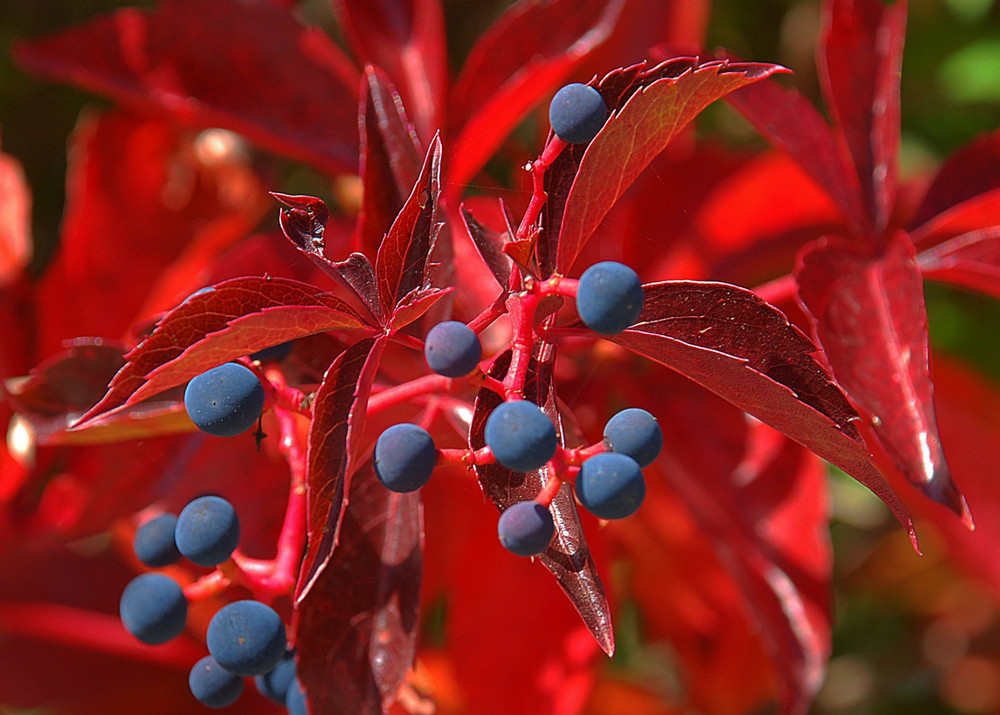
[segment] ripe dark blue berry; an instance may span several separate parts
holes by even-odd
[[[607,118],[607,109],[603,98],[597,90],[590,86],[578,83],[572,83],[561,88],[554,96],[549,107],[549,119],[553,130],[560,139],[569,143],[588,143],[594,138],[604,125]]]
[[[482,348],[478,335],[464,323],[456,321],[447,321],[436,324],[427,334],[424,349],[425,358],[430,369],[436,373],[449,377],[462,377],[474,371],[482,357]]]
[[[274,668],[266,674],[256,676],[254,680],[257,689],[261,694],[275,702],[285,704],[287,692],[297,673],[297,668],[293,651],[288,651]]]
[[[486,421],[484,438],[499,463],[512,471],[526,472],[542,467],[555,453],[558,441],[553,422],[533,403],[525,399],[503,403],[494,409]]]
[[[308,715],[308,710],[306,702],[305,690],[299,680],[295,679],[289,687],[286,697],[285,705],[288,715]]]
[[[213,616],[207,629],[206,640],[209,652],[222,667],[234,674],[241,676],[257,676],[270,672],[278,663],[286,652],[287,644],[285,627],[279,615],[269,606],[255,600],[241,600],[226,605]]]
[[[142,642],[151,645],[159,645],[173,639],[183,632],[187,615],[187,602],[179,583],[164,575],[155,573],[147,573],[134,578],[124,589],[120,603],[120,616],[126,630]]]
[[[642,311],[644,299],[644,292],[638,275],[629,267],[617,262],[608,261],[594,264],[583,273],[580,279],[576,301],[577,311],[582,321],[590,328],[599,334],[608,335],[618,334],[636,322]]]
[[[388,428],[379,437],[374,448],[374,466],[377,477],[386,488],[395,492],[412,492],[424,485],[430,478],[437,460],[437,451],[431,436],[426,430],[415,424],[401,423]]]
[[[629,408],[619,412],[610,419],[604,429],[604,441],[612,451],[630,456],[643,468],[649,466],[661,452],[663,444],[663,433],[657,421],[649,412],[639,408]]]
[[[153,568],[159,568],[175,563],[181,556],[175,542],[175,530],[178,516],[170,513],[163,513],[148,521],[138,528],[133,539],[133,550],[139,560],[144,564]]]
[[[196,699],[205,706],[216,709],[225,708],[235,703],[242,693],[244,688],[244,681],[242,677],[233,674],[221,667],[212,656],[205,656],[194,665],[189,675],[189,688]]]
[[[631,515],[638,509],[644,499],[646,488],[640,467],[634,459],[624,454],[612,452],[604,452],[587,459],[582,465],[575,482],[576,494],[582,505],[594,515],[604,519],[620,519]]]
[[[211,435],[226,437],[238,435],[251,428],[261,415],[265,400],[264,389],[256,375],[249,369],[237,363],[228,363],[211,369],[193,378],[185,388],[184,401],[188,415],[198,428]]]
[[[513,505],[503,512],[498,522],[498,534],[501,544],[509,551],[520,556],[533,556],[545,550],[554,534],[554,522],[550,511],[543,505],[535,501],[523,501]]]
[[[240,523],[234,508],[227,500],[216,496],[205,496],[193,500],[180,512],[175,530],[175,542],[180,553],[193,563],[200,566],[213,567],[229,559],[238,544],[240,536]]]

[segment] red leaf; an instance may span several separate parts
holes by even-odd
[[[441,141],[435,136],[425,158],[422,169],[409,197],[379,247],[375,268],[379,295],[383,310],[390,314],[398,303],[413,290],[430,286],[430,271],[429,258],[435,244],[440,225],[437,218],[441,163]]]
[[[504,251],[504,245],[513,239],[514,231],[508,222],[503,233],[494,230],[487,225],[476,220],[463,203],[460,207],[460,212],[463,223],[477,250],[482,260],[488,267],[501,288],[506,288],[509,282],[512,265],[511,259]],[[506,223],[506,213],[501,203],[499,207],[499,213],[504,216]]]
[[[963,235],[921,253],[918,257],[921,272],[925,278],[953,283],[1000,299],[1000,226]]]
[[[470,52],[453,89],[450,104],[453,129],[458,132],[448,166],[449,181],[466,184],[482,167],[531,108],[560,85],[609,37],[624,4],[622,0],[558,0],[552,2],[533,1],[513,4],[479,39]]]
[[[854,423],[858,415],[836,384],[812,355],[818,350],[782,313],[747,290],[721,283],[674,281],[646,285],[645,307],[639,323],[613,339],[617,343],[680,372],[803,445],[853,476],[883,500],[906,528],[916,548],[916,536],[906,508],[871,461],[871,457]]]
[[[591,633],[603,650],[610,656],[614,650],[614,638],[607,598],[584,535],[571,488],[564,483],[550,506],[556,524],[556,540],[537,558],[555,577],[580,614]],[[501,512],[518,502],[536,498],[542,486],[544,469],[526,473],[513,472],[496,463],[476,467],[476,471],[485,494]],[[525,398],[533,401],[555,420],[561,435],[562,429],[555,405],[556,400],[549,367],[532,362],[525,387]],[[496,393],[484,388],[477,395],[469,437],[470,446],[475,450],[485,446],[484,431],[487,417],[502,400]],[[509,350],[494,361],[489,374],[500,379],[509,365],[510,355]]]
[[[360,118],[361,130],[361,173],[363,184],[362,205],[358,229],[361,251],[374,256],[420,173],[422,151],[395,88],[379,68],[369,65],[365,72],[365,100]]]
[[[130,405],[186,381],[212,367],[267,347],[328,330],[363,327],[364,323],[344,301],[311,285],[283,278],[246,277],[229,280],[191,296],[161,319],[152,334],[127,354],[128,363],[115,375],[104,398],[81,418],[82,423],[108,412]]]
[[[431,287],[416,289],[402,299],[394,310],[389,322],[389,329],[397,331],[418,319],[433,307],[442,298],[452,292],[451,288],[442,289],[442,288]]]
[[[925,495],[946,505],[972,526],[967,504],[953,483],[942,449],[933,406],[933,387],[929,372],[927,325],[921,278],[912,245],[906,235],[898,232],[891,237],[882,256],[869,256],[833,239],[820,242],[804,252],[796,274],[800,299],[815,321],[814,330],[837,379],[872,424],[872,428],[896,466]]]
[[[351,493],[352,476],[358,468],[358,441],[364,429],[368,398],[386,341],[380,338],[362,340],[341,353],[329,367],[312,403],[313,414],[308,443],[307,507],[308,550],[302,565],[295,596],[296,602],[301,604],[321,579],[336,549],[345,512],[345,496]]]
[[[923,225],[943,213],[981,195],[1000,189],[1000,130],[979,137],[949,157],[941,168],[928,188],[922,203],[910,225],[915,228]],[[992,215],[1000,215],[1000,210]]]
[[[272,196],[287,207],[281,210],[279,222],[283,233],[288,240],[311,259],[326,274],[353,293],[377,322],[383,315],[376,285],[375,270],[367,256],[361,253],[351,253],[347,259],[336,262],[327,258],[325,240],[327,224],[330,218],[328,209],[322,200],[309,196],[294,196],[271,191]]]
[[[419,603],[423,554],[423,525],[419,494],[394,494],[380,485],[369,462],[352,476],[343,516],[340,541],[323,570],[298,605],[294,625],[299,677],[305,687],[312,712],[333,715],[384,713],[395,700],[396,693],[413,663],[419,624]]]
[[[876,232],[880,235],[888,226],[897,192],[897,157],[900,129],[899,86],[907,10],[905,0],[888,7],[879,0],[827,0],[824,9],[818,68],[830,109],[845,139],[861,184],[862,195]]]
[[[965,200],[945,210],[911,233],[912,242],[918,246],[937,243],[971,232],[1000,224],[1000,188],[996,188]]]
[[[727,96],[727,100],[743,114],[768,141],[791,156],[814,181],[829,195],[856,235],[871,235],[871,220],[862,200],[859,180],[843,147],[821,114],[811,102],[793,89],[787,89],[774,81],[764,81],[745,87]]]
[[[603,129],[587,147],[575,170],[572,184],[561,205],[552,205],[553,199],[549,199],[549,232],[559,237],[554,252],[554,269],[563,273],[570,268],[583,245],[611,207],[645,168],[692,119],[713,101],[744,85],[757,81],[784,69],[774,65],[716,61],[701,63],[696,59],[681,59],[667,61],[646,71],[642,66],[606,76],[598,86],[611,110],[611,114]]]
[[[356,169],[356,136],[357,74],[335,44],[319,31],[301,26],[290,13],[269,2],[164,0],[152,14],[129,7],[53,36],[20,44],[14,52],[21,64],[49,78],[67,82],[127,104],[155,108],[182,122],[198,126],[229,128],[273,151],[305,161],[332,172]]]
[[[442,8],[440,0],[383,0],[377,3],[366,0],[337,0],[334,4],[340,26],[356,54],[363,62],[381,67],[400,90],[405,105],[412,111],[418,134],[426,140],[442,127],[448,76]]]
[[[0,153],[0,288],[11,284],[27,265],[31,257],[32,245],[30,234],[30,192],[20,163],[11,156]]]

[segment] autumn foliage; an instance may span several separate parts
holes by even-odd
[[[521,0],[502,12],[453,71],[438,0],[334,1],[340,45],[280,0],[161,0],[153,11],[125,7],[47,37],[21,39],[11,51],[23,70],[109,98],[113,106],[82,115],[71,139],[67,195],[58,249],[40,274],[30,273],[29,190],[16,160],[0,154],[0,416],[9,426],[0,475],[0,704],[70,713],[194,711],[186,673],[205,652],[205,631],[212,614],[228,601],[254,597],[274,605],[287,624],[312,713],[613,713],[806,713],[823,682],[834,627],[827,462],[866,486],[896,515],[896,539],[921,549],[911,510],[932,526],[951,558],[1000,595],[1000,521],[992,481],[1000,422],[1000,392],[971,367],[931,357],[924,280],[1000,297],[1000,133],[985,134],[918,181],[901,182],[899,86],[907,13],[903,0],[825,0],[816,62],[826,106],[813,106],[784,67],[701,49],[706,6],[659,0]],[[598,444],[607,418],[626,406],[647,409],[664,429],[664,453],[646,470],[647,498],[635,516],[604,523],[578,507],[570,483],[552,482],[555,466],[518,474],[484,457],[484,422],[497,404],[516,395],[533,401],[555,422],[569,475],[576,449]],[[243,526],[238,552],[218,570],[169,566],[191,600],[186,632],[166,646],[146,647],[125,634],[116,614],[122,587],[144,568],[130,551],[136,526],[208,492],[231,500]],[[227,439],[199,433],[183,409],[183,386],[200,373],[235,359],[255,369],[268,396],[259,429]],[[638,322],[616,336],[598,337],[577,318],[571,295],[582,270],[604,259],[623,262],[641,275],[646,299]],[[377,481],[370,455],[380,431],[400,421],[422,424],[445,454],[428,485],[413,493],[391,493]],[[550,483],[557,539],[534,560],[511,555],[497,541],[498,513],[537,494]],[[598,89],[610,115],[592,142],[566,145],[549,131],[544,106],[570,80]],[[467,322],[481,337],[484,361],[468,379],[431,374],[421,356],[424,335],[442,319]],[[771,148],[732,150],[695,136],[694,119],[718,99],[736,108]],[[644,652],[668,654],[646,668],[609,669],[621,620],[640,621]],[[282,711],[249,688],[236,707],[241,714]],[[250,353],[292,342],[280,361],[251,361]]]

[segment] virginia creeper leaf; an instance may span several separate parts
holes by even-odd
[[[305,687],[311,711],[340,715],[378,714],[389,711],[399,687],[413,663],[419,626],[419,607],[423,551],[423,527],[419,493],[391,493],[377,480],[370,462],[353,474],[343,512],[341,538],[325,567],[298,605],[294,621],[299,677]]]
[[[1000,187],[967,199],[943,211],[915,230],[910,234],[914,244],[921,247],[938,243],[988,227],[1000,225]]]
[[[161,319],[152,333],[125,356],[128,361],[114,377],[104,398],[81,418],[81,424],[107,412],[132,404],[187,381],[210,368],[267,347],[326,330],[361,328],[365,324],[343,300],[308,284],[283,278],[245,277],[225,281],[191,296]]]
[[[818,348],[779,311],[748,291],[728,284],[684,281],[670,281],[646,285],[645,307],[638,323],[614,338],[615,342],[680,372],[830,461],[864,484],[889,506],[907,531],[916,548],[915,530],[905,507],[875,466],[854,422],[859,418],[849,401],[813,355]]]
[[[330,365],[312,402],[313,413],[308,443],[307,506],[308,550],[301,567],[295,598],[300,605],[322,577],[337,547],[342,523],[345,517],[345,497],[351,493],[352,476],[358,468],[359,437],[363,433],[367,412],[367,402],[385,344],[384,338],[369,338],[360,341],[343,352]]]
[[[429,286],[432,266],[428,263],[440,228],[437,218],[438,200],[440,191],[441,143],[439,138],[435,137],[428,151],[420,174],[406,202],[383,240],[378,252],[375,267],[379,295],[384,312],[389,313],[408,294],[415,289]]]
[[[488,267],[501,288],[506,288],[509,282],[512,265],[511,259],[503,250],[505,244],[513,239],[513,230],[509,229],[503,233],[496,232],[488,226],[476,220],[464,204],[460,208],[461,218],[483,261]],[[505,214],[502,205],[500,211]]]
[[[335,262],[327,258],[325,251],[325,234],[329,213],[323,200],[309,196],[295,196],[271,192],[272,196],[287,207],[281,210],[279,221],[282,231],[287,238],[329,276],[354,294],[375,320],[380,320],[382,316],[382,307],[379,301],[374,268],[367,256],[361,253],[353,253],[343,261]]]
[[[447,91],[448,72],[441,0],[391,0],[373,3],[366,0],[335,0],[334,7],[341,27],[356,56],[366,63],[381,67],[400,91],[404,102],[411,112],[419,135],[426,141],[443,126],[443,113]]]
[[[963,235],[941,244],[918,255],[918,261],[924,277],[947,282],[984,293],[1000,300],[1000,225]]]
[[[375,255],[383,237],[388,231],[420,173],[423,151],[408,119],[397,92],[382,70],[369,65],[365,71],[365,87],[364,102],[360,116],[361,136],[361,173],[363,184],[362,204],[358,229],[360,248],[366,254]]]
[[[457,132],[448,167],[449,180],[461,185],[472,179],[531,108],[566,80],[608,38],[625,3],[621,0],[558,0],[550,2],[530,1],[513,4],[472,47],[452,92],[450,105],[453,117],[452,126]]]
[[[823,26],[820,43],[818,70],[830,109],[849,149],[861,186],[862,195],[877,235],[884,232],[890,218],[897,192],[897,158],[900,130],[899,87],[907,9],[905,0],[888,7],[879,0],[828,0],[824,3]]]
[[[357,72],[335,44],[321,31],[300,25],[291,14],[270,2],[164,0],[153,13],[127,7],[53,36],[22,43],[15,49],[19,63],[48,78],[63,81],[112,98],[124,104],[156,109],[188,125],[231,129],[277,153],[293,157],[332,172],[355,170],[357,163],[356,132]]]
[[[889,238],[884,254],[873,257],[832,238],[818,243],[804,251],[796,275],[800,299],[815,321],[814,330],[839,384],[843,386],[855,404],[865,412],[877,436],[898,469],[928,497],[947,506],[971,526],[969,510],[953,481],[942,450],[933,404],[933,386],[929,370],[927,324],[922,281],[911,241],[900,231]]]
[[[681,59],[666,61],[649,69],[641,68],[625,89],[619,86],[621,74],[611,73],[597,85],[612,112],[602,131],[586,147],[563,205],[551,207],[548,231],[559,233],[554,258],[554,269],[563,273],[570,268],[583,245],[610,208],[646,167],[689,122],[709,104],[740,87],[785,70],[775,65],[713,61],[702,63],[695,59]],[[551,258],[539,256],[540,263]]]
[[[910,226],[915,228],[924,224],[950,209],[979,196],[1000,189],[1000,131],[994,131],[977,138],[948,157],[928,187],[925,196]],[[1000,215],[998,211],[994,216]]]
[[[434,306],[442,298],[452,292],[451,288],[444,289],[433,287],[416,289],[402,299],[394,310],[389,322],[390,329],[396,331],[417,320]]]
[[[553,574],[576,608],[599,645],[610,656],[614,651],[614,640],[608,602],[580,523],[572,491],[568,484],[563,484],[550,507],[555,523],[557,539],[537,558]],[[476,466],[476,471],[485,494],[501,512],[518,502],[536,498],[543,484],[543,469],[526,473],[514,472],[497,463]],[[525,398],[531,400],[556,421],[558,434],[563,431],[555,407],[555,398],[550,368],[533,362],[525,386]],[[502,397],[483,387],[477,396],[470,432],[470,444],[474,450],[485,446],[485,423],[492,410],[502,402]],[[492,364],[489,374],[501,379],[509,364],[511,354],[507,351]]]

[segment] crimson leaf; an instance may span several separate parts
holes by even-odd
[[[994,226],[957,237],[920,254],[918,260],[924,277],[956,284],[1000,299],[1000,226]]]
[[[842,391],[813,356],[818,348],[779,311],[749,291],[729,284],[688,281],[670,281],[646,285],[645,307],[638,323],[612,340],[681,373],[817,453],[863,483],[887,504],[906,529],[916,548],[916,533],[905,506],[876,468],[855,424],[858,415]]]
[[[125,356],[128,361],[113,378],[104,397],[80,419],[81,424],[105,413],[122,408],[187,381],[210,368],[261,349],[312,334],[337,329],[365,327],[363,321],[344,301],[311,285],[284,278],[244,277],[225,281],[191,296],[161,319],[151,334]]]

